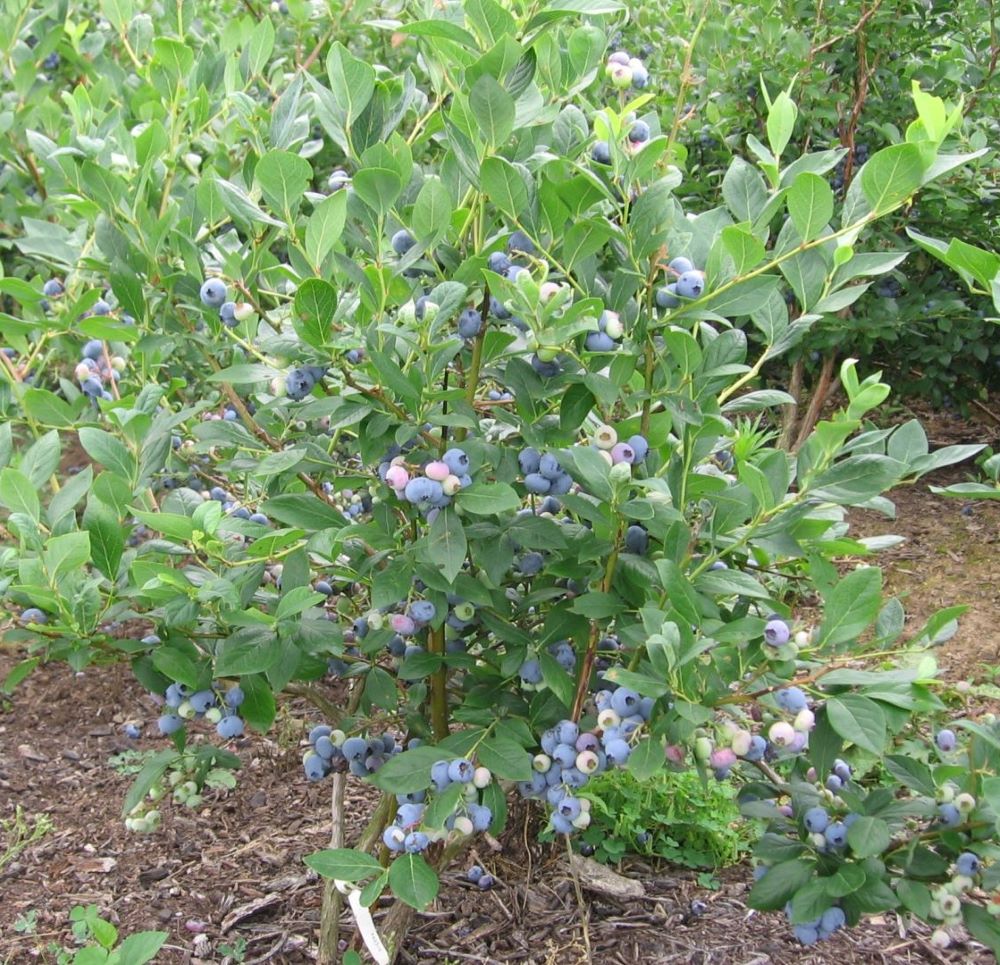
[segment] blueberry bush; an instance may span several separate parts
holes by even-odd
[[[978,155],[961,147],[962,109],[915,87],[910,122],[892,144],[870,154],[842,193],[829,183],[846,150],[789,151],[802,114],[790,89],[760,89],[767,106],[719,182],[686,192],[689,156],[676,137],[685,113],[650,64],[608,41],[629,15],[618,0],[468,1],[379,16],[364,2],[334,18],[302,0],[210,11],[188,1],[152,17],[128,0],[111,0],[77,21],[44,2],[4,12],[11,87],[3,102],[3,276],[0,504],[5,510],[0,577],[15,640],[29,651],[4,684],[10,690],[45,659],[80,667],[125,659],[160,704],[164,748],[144,764],[123,806],[130,830],[155,833],[167,802],[195,807],[240,764],[233,740],[271,727],[282,692],[315,705],[301,780],[331,780],[334,844],[306,861],[328,879],[320,956],[333,961],[343,892],[376,959],[394,956],[412,913],[436,899],[439,870],[459,859],[474,835],[502,831],[512,794],[536,803],[546,835],[583,847],[620,787],[674,773],[731,784],[743,815],[767,826],[757,845],[753,907],[784,912],[803,945],[891,908],[947,928],[963,922],[982,943],[999,948],[1000,726],[950,710],[938,694],[931,646],[953,633],[960,607],[942,612],[911,634],[872,557],[893,538],[859,539],[847,530],[850,506],[893,512],[885,491],[977,454],[978,445],[931,450],[918,422],[881,430],[870,420],[891,389],[870,366],[848,357],[838,368],[844,406],[813,426],[794,453],[777,444],[774,411],[795,401],[763,374],[900,266],[900,254],[877,246],[879,226]],[[369,782],[383,795],[361,840],[345,843],[338,816],[348,779]],[[397,901],[374,936],[365,911],[387,890]],[[666,847],[669,826],[635,845]],[[468,875],[484,890],[495,881],[478,865]]]

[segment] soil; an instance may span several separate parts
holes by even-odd
[[[165,929],[170,935],[157,963],[236,962],[224,947],[243,940],[245,962],[301,963],[315,961],[322,883],[302,865],[302,856],[327,846],[330,834],[329,781],[311,785],[300,777],[300,739],[318,715],[300,700],[288,701],[270,735],[243,738],[233,747],[245,763],[235,790],[208,792],[202,809],[190,811],[167,804],[159,832],[141,837],[125,831],[119,811],[132,777],[117,773],[108,760],[122,751],[163,747],[153,732],[156,708],[124,666],[94,667],[76,675],[63,664],[39,667],[0,709],[0,819],[10,819],[19,805],[29,819],[47,813],[53,829],[0,871],[0,963],[55,962],[52,946],[73,948],[69,914],[74,905],[96,904],[126,935],[144,929]],[[887,913],[810,950],[794,942],[782,915],[756,913],[746,906],[751,871],[745,865],[723,870],[713,891],[703,886],[693,871],[631,861],[616,870],[644,886],[642,898],[619,899],[586,881],[583,886],[585,917],[562,853],[537,844],[528,832],[531,811],[516,809],[503,840],[492,847],[488,838],[471,855],[499,879],[493,891],[482,892],[462,879],[463,867],[445,876],[438,901],[415,921],[400,958],[404,963],[527,963],[531,965],[679,963],[752,965],[826,963],[993,962],[983,947],[956,931],[956,944],[944,951],[929,946],[929,930]],[[852,513],[853,534],[899,533],[907,542],[881,555],[889,590],[904,598],[908,630],[916,630],[939,606],[970,604],[957,633],[937,650],[945,676],[988,702],[1000,693],[991,683],[1000,657],[1000,553],[1000,502],[970,503],[933,495],[927,487],[969,478],[967,466],[893,493],[898,518],[892,522],[870,512]],[[996,445],[997,426],[991,419],[961,421],[923,411],[921,417],[934,444],[984,440]],[[373,806],[373,794],[352,780],[345,815],[347,841],[361,830]],[[121,725],[137,718],[147,722],[140,740],[125,739]],[[0,643],[0,680],[21,656]],[[14,928],[31,911],[37,913],[33,931]],[[0,828],[0,857],[8,844]]]

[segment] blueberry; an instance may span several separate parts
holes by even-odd
[[[540,466],[541,455],[538,450],[532,447],[528,447],[520,452],[518,456],[518,461],[522,474],[527,475],[539,472]]]
[[[939,749],[945,753],[953,751],[956,748],[957,740],[955,733],[949,729],[942,729],[936,734],[935,741]]]
[[[335,192],[346,186],[350,181],[350,177],[344,169],[338,168],[331,173],[328,179],[327,185],[330,192]]]
[[[592,332],[587,334],[585,341],[585,347],[587,351],[594,352],[609,352],[613,351],[617,348],[617,344],[610,336],[603,332]]]
[[[591,157],[595,163],[606,165],[612,164],[612,156],[610,146],[607,141],[599,140],[593,146],[591,152]]]
[[[241,718],[235,715],[227,715],[222,718],[216,726],[217,734],[224,739],[232,739],[243,735],[244,731],[244,724]]]
[[[415,854],[426,850],[430,843],[427,835],[423,832],[415,831],[407,835],[404,841],[404,848],[407,853]]]
[[[408,607],[408,614],[414,622],[425,624],[431,622],[434,618],[436,612],[436,608],[432,602],[424,600],[416,600]]]
[[[975,877],[978,873],[980,869],[980,861],[977,855],[971,852],[963,852],[956,860],[956,870],[958,874],[968,877]]]
[[[496,297],[491,295],[490,297],[489,310],[493,316],[500,320],[506,320],[511,318],[511,313]]]
[[[549,492],[552,484],[550,480],[546,478],[539,473],[529,473],[525,478],[525,487],[529,493],[537,495],[544,495]]]
[[[542,674],[539,661],[534,659],[529,659],[522,664],[519,673],[522,682],[526,684],[536,685],[542,683]]]
[[[633,451],[635,455],[634,463],[643,462],[649,450],[649,444],[644,436],[637,434],[632,436],[627,440],[627,444]]]
[[[464,339],[472,339],[478,336],[482,329],[482,315],[477,309],[471,308],[467,308],[460,314],[457,325],[459,335]]]
[[[232,301],[226,301],[220,307],[219,312],[220,320],[228,327],[232,328],[238,324],[235,313],[236,311],[236,303]]]
[[[765,643],[771,646],[778,647],[787,643],[790,638],[790,629],[788,625],[784,620],[776,618],[768,621],[765,626],[764,633]]]
[[[678,279],[676,283],[676,293],[681,296],[687,298],[698,298],[704,292],[704,273],[697,270],[692,270],[682,274]]]
[[[648,124],[641,120],[636,120],[631,127],[628,134],[629,141],[634,144],[644,143],[648,141],[650,137],[650,129]]]
[[[490,253],[487,264],[489,269],[497,274],[504,275],[510,268],[512,263],[508,255],[500,250]]]
[[[483,868],[478,865],[473,865],[466,873],[466,879],[473,884],[477,884],[484,876],[486,874]]]
[[[487,831],[492,821],[492,812],[488,807],[477,804],[470,804],[468,807],[468,815],[473,824],[474,831],[481,833]]]
[[[458,759],[453,761],[449,764],[448,773],[449,778],[453,782],[467,783],[471,782],[474,775],[475,769],[474,765],[467,759]]]
[[[774,696],[777,704],[782,709],[790,713],[797,713],[807,707],[808,701],[806,694],[800,688],[794,687],[788,687],[777,691]]]
[[[49,297],[57,297],[63,294],[65,289],[61,281],[55,278],[51,278],[44,283],[42,289],[43,294]]]
[[[837,849],[845,847],[847,840],[848,830],[845,824],[841,822],[835,822],[827,826],[824,833],[827,843],[831,847]]]
[[[687,258],[683,256],[678,256],[669,262],[669,269],[678,275],[678,276],[694,270],[694,264]]]
[[[364,738],[355,736],[346,739],[341,748],[343,755],[350,761],[362,762],[368,754],[369,749],[367,742]]]
[[[219,279],[213,279],[205,281],[200,290],[200,298],[203,304],[208,307],[219,308],[226,302],[227,296],[227,292],[226,285]]]
[[[392,236],[391,243],[392,247],[396,254],[401,256],[407,253],[417,243],[410,232],[405,229],[401,229]]]
[[[545,453],[540,457],[539,462],[538,473],[550,482],[562,475],[563,471],[557,458],[552,453]]]
[[[523,232],[519,230],[513,232],[508,240],[507,247],[509,253],[520,253],[526,255],[532,255],[536,253],[536,248],[534,244],[528,236]]]
[[[181,717],[175,714],[164,714],[158,720],[158,727],[161,734],[169,735],[174,733],[184,725],[184,721]]]
[[[795,937],[801,944],[809,946],[817,943],[819,939],[819,933],[817,928],[808,924],[794,925],[793,932]]]
[[[311,753],[304,758],[303,765],[303,769],[308,780],[313,781],[319,781],[326,775],[327,771],[325,763],[317,754]]]
[[[20,615],[19,621],[23,626],[31,623],[42,625],[48,622],[47,614],[38,608],[34,607],[29,607],[22,611]]]
[[[445,463],[453,474],[460,477],[468,473],[470,466],[469,458],[465,451],[459,448],[453,448],[446,451],[441,457],[441,461]]]
[[[648,552],[649,540],[648,534],[645,528],[637,524],[633,524],[627,528],[624,539],[625,551],[635,555],[644,555]]]
[[[216,704],[216,694],[211,690],[203,690],[195,693],[190,697],[190,701],[197,714],[203,714]]]
[[[634,713],[637,709],[641,700],[640,695],[631,689],[620,687],[612,693],[611,705],[612,709],[622,717],[626,717]]]
[[[132,723],[128,723],[122,728],[126,736],[131,739],[138,739],[141,735],[141,731],[139,727]]]
[[[542,554],[538,552],[528,552],[519,557],[516,563],[516,568],[520,575],[527,577],[535,576],[541,571],[544,565],[544,558]]]
[[[657,289],[655,295],[655,301],[658,308],[665,309],[677,308],[681,303],[680,299],[676,297],[676,283],[671,283],[663,287]]]
[[[807,810],[803,818],[806,829],[811,833],[821,833],[825,831],[830,823],[828,812],[824,808],[816,806]]]

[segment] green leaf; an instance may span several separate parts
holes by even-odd
[[[75,417],[72,407],[57,395],[41,388],[31,387],[25,390],[23,397],[23,407],[29,417],[42,424],[62,428],[73,425]]]
[[[876,702],[863,696],[847,694],[839,697],[831,697],[826,702],[826,712],[832,728],[846,740],[877,755],[881,755],[885,747],[887,726],[884,712]]]
[[[794,859],[773,865],[762,878],[755,883],[749,895],[748,902],[752,908],[764,911],[775,911],[780,909],[812,878],[815,868],[813,862],[805,859]]]
[[[834,196],[831,188],[825,179],[816,174],[805,172],[798,175],[789,187],[786,197],[789,214],[802,240],[808,242],[818,237],[823,229],[832,219],[834,208]]]
[[[216,178],[212,182],[217,189],[223,205],[233,217],[252,223],[266,224],[279,227],[284,227],[284,223],[264,212],[250,197],[243,188],[221,178]]]
[[[242,677],[240,684],[244,692],[245,698],[240,708],[240,713],[250,726],[261,733],[265,733],[270,727],[276,715],[276,704],[272,689],[262,674],[254,674]]]
[[[965,924],[971,934],[990,949],[994,955],[1000,957],[1000,921],[981,906],[968,902],[963,902],[961,906]]]
[[[149,758],[135,779],[125,797],[122,810],[123,816],[128,816],[132,809],[143,800],[151,788],[156,784],[166,771],[170,764],[181,756],[173,749],[167,749],[158,752]]]
[[[456,503],[465,512],[477,515],[495,515],[507,513],[520,507],[521,502],[515,490],[507,483],[493,483],[477,482],[467,488],[460,490],[456,497]]]
[[[932,773],[926,765],[912,758],[901,755],[888,755],[884,761],[886,768],[898,782],[920,794],[933,798],[937,792]]]
[[[882,597],[882,571],[876,567],[862,567],[849,573],[824,595],[824,617],[815,644],[832,647],[855,640],[875,619],[880,609]]]
[[[435,246],[444,236],[450,225],[455,206],[449,191],[438,177],[428,177],[420,191],[414,204],[411,220],[411,228],[418,242],[427,249]]]
[[[121,524],[112,511],[100,502],[93,501],[88,506],[84,516],[84,526],[90,537],[90,549],[93,562],[96,567],[104,576],[113,581],[117,578],[118,570],[125,546],[125,538]]]
[[[856,819],[849,829],[848,834],[848,843],[855,857],[859,859],[881,855],[889,845],[891,838],[888,826],[884,820],[878,818],[862,816]]]
[[[36,489],[25,475],[17,469],[11,468],[5,468],[0,473],[0,503],[12,513],[22,513],[28,516],[36,522],[40,522],[40,503]]]
[[[485,738],[476,750],[479,764],[488,768],[498,778],[519,781],[527,781],[531,779],[532,773],[531,757],[523,747],[510,738],[495,735]]]
[[[492,156],[483,161],[480,175],[482,188],[491,200],[503,213],[516,222],[525,214],[528,203],[528,190],[521,173],[514,165],[500,157]]]
[[[633,749],[628,759],[627,768],[639,781],[646,781],[663,768],[665,763],[665,757],[663,747],[658,739],[647,738],[639,742]]]
[[[437,875],[420,854],[402,854],[392,862],[389,871],[389,883],[394,895],[406,904],[420,911],[426,909],[437,896],[440,883]]]
[[[382,867],[378,861],[369,854],[353,849],[339,848],[319,851],[306,855],[303,859],[304,863],[323,877],[354,883],[382,873]]]
[[[308,531],[315,531],[333,528],[340,529],[347,524],[342,512],[312,493],[288,493],[276,496],[266,501],[260,508],[263,513],[276,520],[289,526],[299,527]]]
[[[505,143],[514,129],[515,117],[515,107],[513,98],[490,74],[483,74],[473,85],[469,95],[469,105],[488,147],[495,148]]]
[[[792,135],[797,115],[797,107],[786,92],[782,91],[773,100],[770,107],[766,124],[769,144],[775,159],[779,158],[787,145]]]
[[[153,960],[169,936],[169,933],[160,931],[142,931],[129,936],[115,949],[109,961],[109,965],[142,965]]]
[[[211,373],[206,376],[207,381],[228,383],[234,385],[248,385],[268,381],[278,374],[278,370],[270,366],[256,363],[234,365],[220,371]]]
[[[440,748],[420,746],[390,757],[374,774],[370,781],[382,790],[397,794],[403,794],[427,789],[431,784],[430,770],[433,764],[442,759],[452,759],[456,755],[445,752]]]
[[[87,532],[73,532],[49,538],[46,542],[43,554],[43,562],[51,583],[56,586],[70,574],[84,568],[91,558],[90,538]]]
[[[330,283],[318,278],[310,278],[302,282],[295,294],[294,303],[295,312],[301,323],[295,326],[298,334],[305,342],[316,348],[323,348],[330,337],[332,319],[337,306],[337,298],[336,291]]]
[[[287,151],[276,150],[265,153],[257,163],[254,174],[255,179],[272,210],[289,217],[296,211],[303,195],[311,180],[313,174],[311,165],[305,158]]]
[[[122,441],[106,431],[91,427],[82,427],[77,431],[80,443],[91,458],[113,472],[130,481],[134,480],[136,469],[135,458]]]
[[[922,184],[924,168],[921,150],[914,144],[896,144],[878,151],[862,168],[860,174],[862,191],[874,214],[879,215],[887,213],[907,200]]]
[[[427,544],[426,562],[438,569],[449,583],[453,583],[461,570],[467,556],[467,541],[461,521],[453,509],[446,508],[439,511],[431,524]]]
[[[358,118],[371,99],[375,88],[375,71],[371,65],[352,56],[343,44],[338,41],[331,48],[326,61],[327,72],[333,99],[341,114],[341,121],[345,127],[349,127],[352,121]]]
[[[316,205],[306,224],[305,239],[305,251],[312,265],[318,269],[342,235],[346,219],[348,191],[340,190],[325,198]]]

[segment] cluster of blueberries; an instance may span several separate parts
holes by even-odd
[[[201,717],[214,724],[218,735],[226,741],[244,735],[244,722],[237,713],[245,698],[243,690],[237,685],[231,686],[220,699],[215,688],[193,692],[183,683],[171,683],[164,695],[164,704],[171,712],[163,714],[157,722],[161,734],[170,735],[182,728],[187,720]]]
[[[326,725],[318,725],[309,732],[308,739],[310,747],[303,756],[303,770],[309,781],[318,781],[335,772],[342,773],[349,772],[356,776],[366,777],[378,770],[389,757],[402,752],[403,748],[391,734],[366,738],[358,736],[347,737],[343,731]],[[412,739],[407,746],[408,750],[421,744],[420,739]]]
[[[641,59],[631,56],[625,50],[619,50],[610,54],[607,59],[605,70],[606,75],[616,88],[623,89],[630,87],[641,89],[645,88],[649,82],[649,73]]]
[[[418,853],[426,850],[433,841],[442,840],[453,834],[464,836],[487,831],[493,819],[492,810],[480,802],[480,792],[492,784],[493,776],[488,768],[476,765],[468,759],[439,760],[431,766],[430,777],[435,790],[439,795],[454,784],[461,785],[461,795],[440,829],[421,828],[426,811],[427,792],[423,790],[397,795],[397,811],[394,821],[383,833],[383,842],[389,850],[395,852]],[[494,883],[490,880],[484,885],[480,885],[484,890]]]
[[[226,327],[233,328],[242,320],[252,314],[252,306],[245,304],[239,304],[229,299],[227,285],[219,278],[210,278],[204,282],[200,289],[199,295],[201,301],[206,307],[218,309],[220,319]]]
[[[679,307],[682,303],[682,299],[692,299],[700,297],[703,293],[705,288],[705,276],[703,271],[696,269],[690,259],[681,256],[670,260],[668,267],[669,271],[676,277],[675,281],[657,289],[655,296],[656,305],[661,309],[671,309]]]
[[[845,188],[846,161],[846,156],[838,162],[831,180],[831,186],[835,192],[840,192]],[[870,154],[870,148],[868,144],[863,142],[855,145],[853,156],[853,168],[855,172],[865,164],[869,158]]]
[[[624,327],[617,312],[604,310],[598,320],[598,330],[587,334],[585,341],[585,348],[591,352],[611,352],[616,350],[624,333]]]
[[[379,466],[379,476],[396,494],[398,498],[411,504],[428,516],[433,511],[447,507],[456,493],[472,484],[469,455],[462,449],[455,447],[446,451],[440,458],[427,462],[417,475],[407,468],[405,457],[401,454],[390,459],[384,471]]]
[[[613,690],[601,689],[594,695],[597,711],[597,728],[593,731],[581,731],[578,724],[570,720],[563,720],[543,733],[540,741],[541,751],[532,758],[533,774],[531,780],[518,783],[520,793],[527,798],[544,799],[553,809],[549,819],[552,829],[559,834],[571,834],[590,825],[590,801],[572,794],[587,784],[591,775],[602,772],[610,766],[625,766],[632,751],[630,740],[649,718],[654,704],[653,698],[645,698],[623,686]]]
[[[540,662],[537,658],[531,657],[524,660],[519,670],[519,674],[523,690],[539,690],[544,689],[543,674]],[[553,657],[560,667],[568,673],[574,673],[576,666],[576,653],[569,640],[560,640],[549,645],[547,649],[549,654]],[[522,575],[535,575],[525,572],[525,558],[521,558],[520,569]]]

